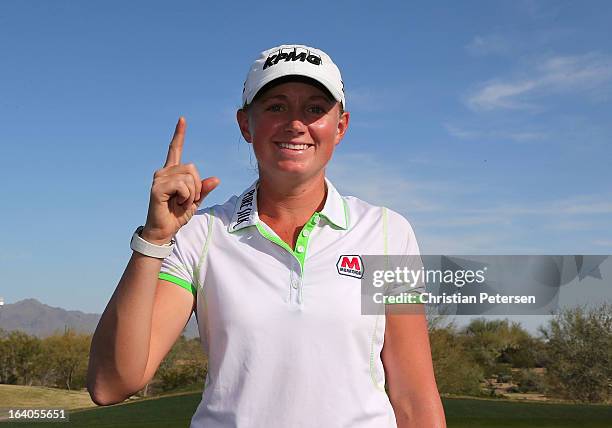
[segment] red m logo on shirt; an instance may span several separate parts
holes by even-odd
[[[363,274],[363,265],[361,257],[358,255],[341,255],[337,263],[337,269],[339,274],[353,277],[358,278],[362,278]]]
[[[357,270],[361,270],[359,257],[355,256],[349,258],[348,256],[343,256],[341,259],[341,267],[353,269]]]

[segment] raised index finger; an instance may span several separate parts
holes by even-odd
[[[181,160],[182,151],[184,143],[184,139],[186,126],[186,120],[181,116],[178,121],[175,130],[172,140],[169,147],[166,161],[164,167],[179,165]]]

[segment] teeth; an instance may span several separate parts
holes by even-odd
[[[283,143],[279,143],[279,145],[281,148],[285,148],[295,150],[304,150],[308,148],[308,145],[304,144],[293,144]]]

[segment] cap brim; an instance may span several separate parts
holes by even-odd
[[[249,94],[247,94],[246,103],[250,104],[263,87],[275,80],[285,77],[292,76],[307,77],[321,84],[326,88],[336,101],[341,102],[344,106],[344,99],[338,92],[330,82],[318,75],[301,71],[292,70],[292,72],[284,72],[266,76],[267,77],[257,84],[256,89]]]

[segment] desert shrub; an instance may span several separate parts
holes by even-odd
[[[475,395],[480,395],[480,390],[479,383],[483,376],[482,370],[478,366],[472,359],[464,347],[464,343],[452,327],[434,329],[430,331],[430,340],[434,370],[437,384],[439,392],[444,393]]]
[[[611,397],[612,375],[612,304],[604,303],[597,306],[588,307],[582,306],[563,310],[550,321],[546,327],[540,328],[546,342],[546,352],[545,365],[547,370],[545,377],[549,394],[576,401],[593,403],[606,401]]]
[[[517,383],[517,392],[524,393],[533,393],[531,392],[544,393],[545,391],[545,385],[543,376],[539,374],[532,370],[525,369],[518,371],[513,380]]]

